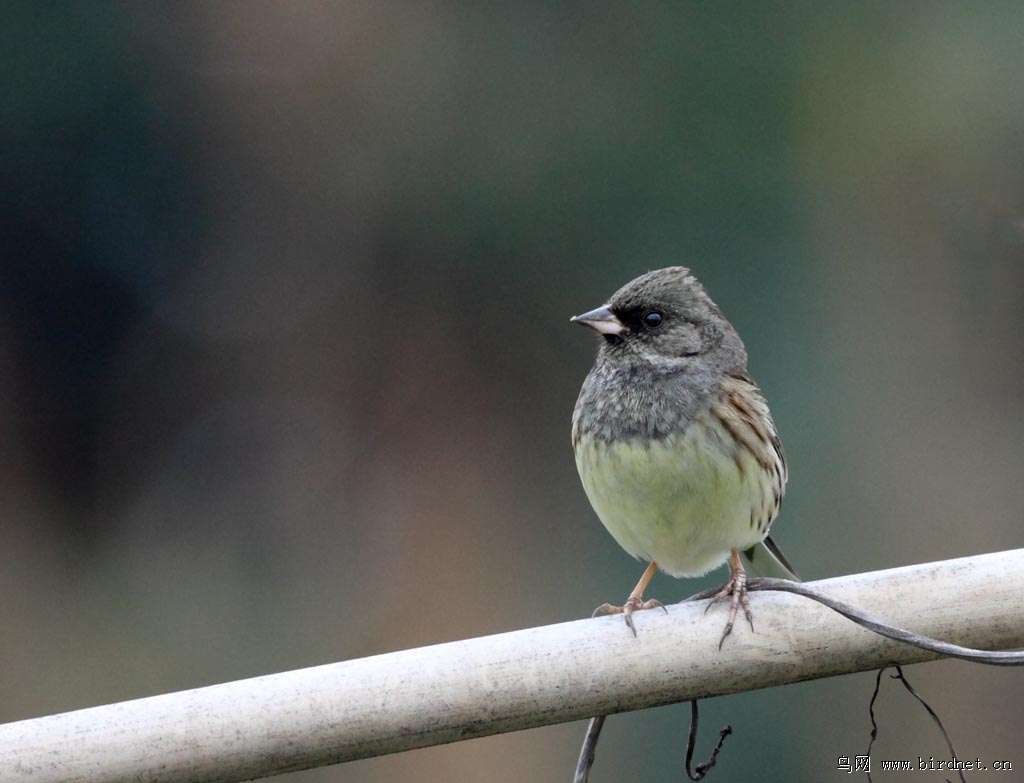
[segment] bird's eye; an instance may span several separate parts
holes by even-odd
[[[663,320],[663,317],[661,313],[657,311],[651,311],[644,315],[643,320],[645,326],[650,329],[654,329],[660,326]]]

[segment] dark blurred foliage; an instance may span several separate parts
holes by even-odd
[[[599,602],[622,599],[641,570],[598,525],[579,487],[568,443],[568,417],[595,346],[567,317],[600,304],[619,284],[652,267],[690,264],[743,334],[790,454],[792,482],[775,535],[809,579],[1008,548],[1021,545],[1024,220],[1023,8],[1013,3],[638,4],[224,3],[3,5],[0,50],[5,96],[0,135],[0,531],[0,620],[5,630],[0,720],[11,720],[368,654],[581,617]],[[735,724],[715,779],[826,779],[838,758],[866,747],[870,674],[707,702],[704,730]],[[289,780],[568,780],[583,728],[578,723],[293,775]],[[1017,676],[948,662],[911,669],[916,686],[941,711],[963,757],[1010,758],[1023,727]],[[672,707],[610,720],[593,780],[680,780],[685,708]],[[909,700],[890,694],[878,708],[886,728],[875,757],[943,756],[941,739]],[[704,585],[657,578],[652,593],[671,601]]]

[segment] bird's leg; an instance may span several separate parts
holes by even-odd
[[[747,577],[737,549],[732,549],[730,561],[730,578],[723,588],[712,598],[705,610],[705,614],[711,606],[727,597],[731,597],[727,622],[719,644],[720,650],[725,639],[732,631],[734,623],[739,607],[742,606],[745,616],[753,632],[752,614],[747,595]]]
[[[634,611],[653,608],[662,608],[667,614],[667,610],[661,602],[655,599],[643,600],[643,594],[658,568],[657,563],[652,561],[648,566],[624,604],[620,606],[615,606],[608,603],[603,604],[596,608],[592,616],[602,614],[623,614],[627,625],[636,637],[636,630],[631,616]]]

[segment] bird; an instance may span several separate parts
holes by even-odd
[[[677,578],[700,576],[728,562],[730,576],[705,609],[729,598],[728,618],[719,646],[731,632],[740,607],[753,631],[753,619],[747,595],[747,577],[741,553],[754,573],[799,581],[795,571],[768,533],[779,512],[789,474],[785,454],[763,393],[747,370],[747,351],[737,331],[687,267],[675,266],[649,271],[621,287],[601,306],[570,319],[601,335],[600,345],[593,365],[583,383],[572,417],[572,442],[577,468],[586,495],[603,525],[625,551],[649,564],[623,605],[601,604],[593,614],[621,613],[635,636],[634,611],[664,607],[660,601],[644,598],[646,587],[659,569]]]

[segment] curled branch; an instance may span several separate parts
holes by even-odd
[[[859,625],[880,635],[897,641],[942,655],[985,665],[1006,666],[1024,665],[1024,651],[989,651],[960,646],[888,624],[873,615],[850,604],[831,597],[826,593],[807,584],[783,579],[757,577],[748,579],[747,591],[777,591],[793,593],[818,602]],[[733,731],[730,725],[722,729],[719,741],[707,763],[698,766],[695,772],[691,771],[691,762],[696,740],[697,724],[697,702],[692,700],[690,729],[686,757],[686,771],[690,780],[700,780],[715,763],[725,738]],[[585,783],[594,760],[597,742],[604,718],[591,718],[577,768],[575,783]],[[893,677],[900,680],[904,686],[925,708],[942,731],[952,755],[956,755],[950,738],[937,714],[910,685],[899,666],[893,664],[897,672]],[[878,692],[878,681],[869,708],[873,727],[868,751],[878,733],[873,708]],[[720,591],[715,587],[690,596],[685,602],[710,599]],[[887,666],[879,670],[878,679],[887,670]],[[600,721],[594,733],[595,721]]]

